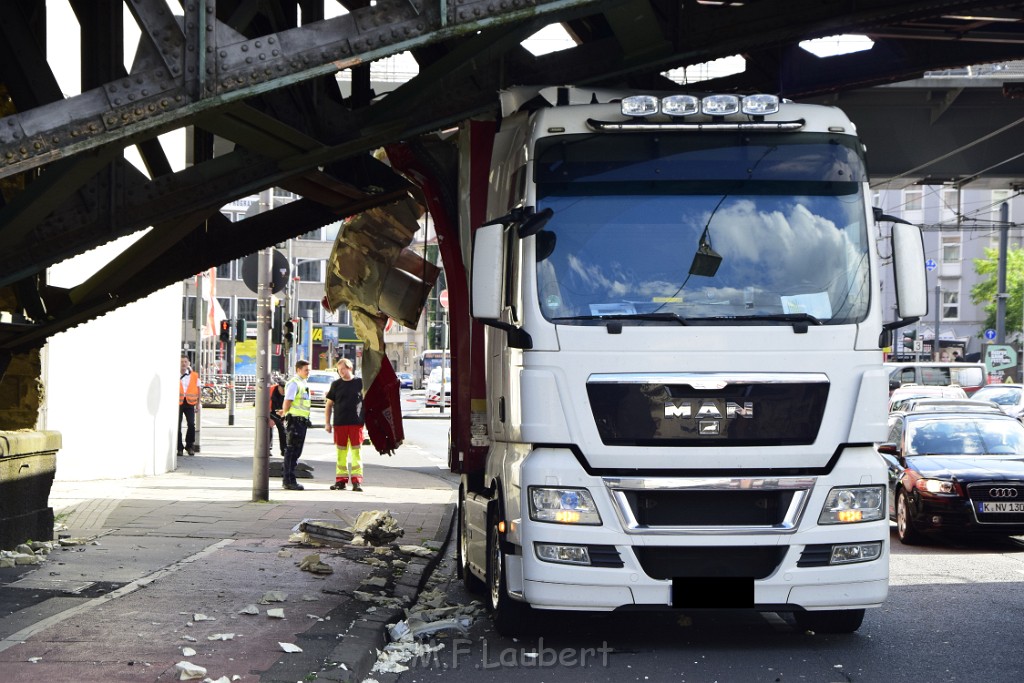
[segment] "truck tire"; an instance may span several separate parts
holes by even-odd
[[[916,545],[922,543],[922,536],[915,526],[911,515],[909,495],[901,488],[897,494],[896,513],[897,533],[898,537],[902,544],[907,545]]]
[[[465,489],[460,487],[457,523],[457,571],[467,591],[473,594],[482,595],[486,593],[486,583],[472,573],[467,563],[468,541],[467,530],[468,526],[466,518],[467,514],[465,502]]]
[[[507,589],[507,580],[505,568],[505,554],[501,546],[501,535],[498,530],[497,517],[493,515],[489,521],[489,531],[487,574],[488,604],[496,630],[503,636],[514,637],[529,633],[533,610],[526,604],[515,600],[509,596]]]
[[[853,633],[861,626],[865,613],[865,609],[845,610],[802,611],[793,613],[793,617],[800,628],[818,633],[835,634]]]

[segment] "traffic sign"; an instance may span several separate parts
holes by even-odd
[[[934,271],[937,267],[937,262],[933,259],[927,259],[925,264],[926,270],[930,271]]]
[[[446,288],[439,293],[439,304],[446,310],[448,310],[449,303],[448,298],[448,292]]]
[[[985,339],[989,341],[995,340],[996,336],[996,331],[990,328],[985,330],[984,335]]]

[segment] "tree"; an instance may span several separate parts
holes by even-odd
[[[1005,330],[1008,337],[1019,333],[1022,328],[1024,300],[1024,249],[1008,249],[1007,254],[1006,283],[1007,299],[1005,317]],[[998,249],[985,249],[986,259],[974,259],[974,265],[977,275],[986,276],[971,288],[971,301],[975,304],[985,304],[986,317],[983,327],[987,329],[995,329],[997,313],[998,261]]]

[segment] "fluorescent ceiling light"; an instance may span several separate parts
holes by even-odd
[[[826,57],[852,53],[869,50],[873,47],[874,43],[868,36],[853,34],[844,34],[809,40],[801,41],[798,46],[818,57]]]
[[[664,72],[664,76],[681,85],[685,85],[724,77],[745,72],[746,68],[746,59],[739,54],[710,61]]]

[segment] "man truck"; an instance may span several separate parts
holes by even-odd
[[[539,610],[580,610],[742,608],[791,613],[798,626],[821,632],[852,632],[887,596],[889,545],[886,468],[872,446],[885,437],[887,380],[882,349],[892,344],[892,331],[928,312],[921,231],[871,207],[864,148],[850,120],[837,108],[792,103],[771,95],[652,94],[560,87],[505,92],[500,121],[466,123],[459,137],[460,228],[448,253],[468,264],[461,289],[457,270],[447,270],[452,297],[465,290],[471,312],[453,301],[453,469],[461,473],[458,519],[458,562],[466,585],[486,592],[499,631],[516,632]],[[883,320],[882,279],[892,277],[897,297],[897,320]]]

